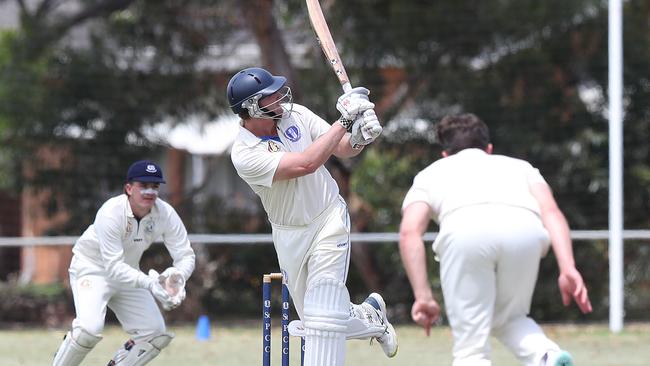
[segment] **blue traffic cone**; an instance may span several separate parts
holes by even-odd
[[[196,336],[197,340],[204,341],[209,339],[210,337],[210,323],[209,319],[207,315],[201,315],[198,320],[197,325],[196,332]]]

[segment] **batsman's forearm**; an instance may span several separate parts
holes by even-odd
[[[400,233],[400,244],[399,244],[402,261],[406,270],[414,295],[415,299],[429,299],[433,298],[427,274],[426,255],[424,243],[420,235],[416,235],[411,233]]]
[[[335,122],[327,132],[319,137],[315,142],[306,149],[303,153],[306,165],[315,166],[315,168],[322,166],[331,156],[339,145],[340,141],[345,136],[346,131],[342,125],[336,122]]]
[[[334,123],[328,131],[316,139],[308,148],[301,152],[286,152],[281,159],[274,176],[273,180],[276,181],[297,178],[313,173],[323,165],[329,158],[337,147],[339,142],[346,132],[345,128],[338,123]]]
[[[357,148],[353,148],[350,142],[351,135],[348,132],[342,139],[335,151],[334,155],[339,158],[351,158],[356,156],[363,150],[365,146],[361,146]]]

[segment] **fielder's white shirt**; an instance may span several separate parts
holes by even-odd
[[[173,260],[173,265],[182,272],[185,279],[189,278],[194,269],[195,263],[195,255],[190,245],[186,230],[180,218],[172,206],[158,198],[152,208],[151,212],[138,221],[133,214],[126,193],[107,200],[98,211],[94,223],[90,225],[74,245],[73,250],[74,255],[82,259],[87,266],[92,267],[99,272],[103,272],[107,277],[120,283],[136,287],[142,287],[146,286],[147,275],[140,271],[139,263],[143,253],[155,240],[162,239]]]
[[[294,103],[292,113],[278,122],[277,127],[280,141],[256,136],[243,127],[240,127],[239,135],[232,148],[231,159],[239,175],[253,190],[260,198],[270,221],[273,225],[300,226],[308,224],[329,206],[339,196],[339,190],[335,181],[324,166],[319,167],[315,172],[301,177],[273,182],[273,177],[281,159],[285,152],[302,152],[332,126],[302,105]]]
[[[546,183],[539,171],[526,161],[501,155],[491,155],[480,149],[473,148],[464,150],[436,161],[416,175],[412,186],[406,195],[402,205],[402,210],[412,203],[418,201],[426,202],[432,209],[434,220],[441,224],[447,215],[463,207],[481,204],[502,204],[528,209],[540,215],[539,205],[530,192],[529,187],[536,183]]]

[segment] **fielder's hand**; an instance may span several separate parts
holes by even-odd
[[[422,326],[425,330],[426,335],[429,336],[431,326],[438,321],[440,313],[440,307],[437,302],[433,299],[423,300],[418,300],[416,299],[412,306],[411,313],[412,318],[418,325]]]
[[[362,87],[358,87],[350,90],[339,97],[336,106],[337,110],[341,113],[341,119],[353,121],[356,120],[360,113],[362,113],[367,110],[374,108],[374,104],[368,100],[369,90]]]
[[[567,271],[559,274],[558,282],[564,306],[570,305],[572,299],[574,300],[581,311],[586,314],[592,311],[592,306],[589,299],[587,290],[582,277],[575,267]]]
[[[356,148],[367,145],[375,141],[379,136],[383,130],[373,108],[362,113],[364,114],[356,120],[353,125],[350,139],[350,143],[354,149]]]

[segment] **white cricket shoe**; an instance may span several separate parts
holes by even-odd
[[[377,293],[371,293],[362,305],[369,305],[379,316],[381,322],[385,327],[384,334],[378,337],[374,337],[381,346],[383,351],[387,357],[392,358],[397,354],[398,348],[398,339],[394,328],[387,319],[385,302],[381,295]]]
[[[545,366],[572,366],[574,365],[572,356],[566,351],[557,351],[555,352],[551,351],[547,353],[546,359]]]

